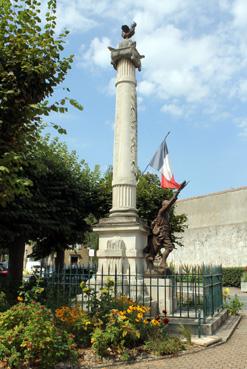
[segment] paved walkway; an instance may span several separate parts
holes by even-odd
[[[149,362],[145,362],[116,367],[120,369],[247,369],[247,315],[244,315],[237,328],[230,339],[224,344],[214,347],[208,348],[199,352],[172,358],[166,358],[162,360],[158,360]]]

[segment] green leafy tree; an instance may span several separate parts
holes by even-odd
[[[167,189],[162,189],[160,186],[160,179],[156,174],[150,173],[142,174],[139,170],[137,184],[137,207],[138,215],[150,226],[155,217],[156,217],[159,210],[164,199],[170,199],[172,196],[172,191]],[[171,210],[170,220],[171,230],[171,237],[172,241],[175,245],[182,246],[181,235],[185,231],[187,217],[183,214],[174,214],[175,205]],[[102,202],[101,202],[105,207],[103,213],[108,213],[111,207],[112,195],[112,189],[111,185],[112,181],[112,169],[110,166],[100,181]]]
[[[27,162],[24,173],[31,179],[30,196],[20,196],[0,209],[0,248],[9,248],[9,283],[14,290],[20,285],[22,277],[23,261],[25,244],[31,241],[34,243],[34,252],[38,258],[49,255],[52,251],[56,251],[62,262],[64,249],[82,242],[86,231],[90,229],[87,219],[92,213],[96,219],[103,216],[101,200],[98,196],[99,192],[99,171],[91,171],[85,162],[78,162],[75,152],[68,152],[66,145],[55,140],[49,143],[48,139],[38,143],[27,156]]]
[[[138,181],[137,186],[137,209],[139,216],[145,220],[150,227],[151,223],[156,217],[159,210],[164,199],[170,199],[173,194],[172,190],[160,188],[160,180],[158,176],[152,173],[148,173],[144,174],[139,173]],[[181,235],[187,227],[186,222],[187,218],[185,214],[175,214],[174,210],[175,210],[176,205],[172,207],[170,215],[171,239],[173,243],[178,246],[183,246],[181,241],[182,237]]]
[[[4,206],[16,196],[28,194],[31,182],[24,172],[23,164],[26,160],[25,156],[26,150],[36,142],[38,129],[43,125],[42,116],[48,116],[50,112],[58,112],[63,113],[67,111],[67,102],[80,109],[83,107],[72,99],[65,97],[59,101],[49,103],[48,99],[52,96],[55,88],[63,82],[68,71],[71,67],[73,56],[61,57],[61,53],[64,49],[64,44],[68,31],[63,32],[59,36],[55,37],[56,17],[56,0],[48,0],[47,5],[46,19],[40,20],[41,4],[38,0],[0,0],[1,15],[0,20],[0,142],[0,206]],[[61,134],[65,131],[57,125],[52,124]]]

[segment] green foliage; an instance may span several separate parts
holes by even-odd
[[[239,298],[236,294],[234,297],[227,296],[225,300],[225,302],[224,306],[227,310],[230,316],[231,315],[238,315],[240,310],[241,310],[244,305],[242,302],[240,302]]]
[[[192,343],[191,339],[192,333],[189,327],[187,327],[184,325],[180,324],[178,328],[178,332],[179,332],[181,336],[185,338],[188,345],[191,345]]]
[[[16,196],[27,194],[31,183],[30,178],[26,177],[22,170],[22,166],[25,165],[25,153],[36,141],[38,130],[44,126],[42,119],[51,112],[65,113],[68,109],[66,102],[82,111],[82,106],[73,99],[65,97],[60,100],[49,103],[48,99],[52,96],[56,87],[62,83],[73,61],[73,56],[61,57],[68,31],[62,33],[56,37],[55,33],[56,23],[56,0],[47,0],[47,9],[45,19],[41,20],[40,15],[42,4],[36,0],[0,0],[1,15],[0,20],[0,48],[1,52],[0,63],[0,167],[1,174],[0,187],[0,206],[4,206]],[[60,133],[64,133],[64,129],[53,123],[54,128]]]
[[[156,216],[159,210],[164,199],[168,199],[172,197],[172,191],[167,189],[165,190],[160,187],[160,180],[158,176],[154,174],[150,173],[142,174],[139,170],[137,178],[137,208],[138,214],[141,218],[145,220],[149,226]],[[186,222],[187,218],[185,214],[177,215],[174,214],[174,207],[173,207],[170,215],[171,237],[173,243],[179,246],[182,246],[181,239],[181,233],[183,233],[186,228]],[[110,167],[102,179],[100,183],[102,190],[102,196],[106,205],[106,213],[110,211],[111,206],[112,188],[111,189],[112,179],[112,168]]]
[[[170,199],[172,196],[172,191],[168,189],[162,189],[160,186],[160,180],[158,176],[154,174],[150,173],[144,174],[139,174],[138,178],[137,189],[137,207],[138,213],[140,217],[147,221],[148,225],[150,225],[157,215],[158,211],[159,210],[164,199]],[[174,206],[171,210],[170,215],[171,239],[173,243],[179,246],[182,246],[181,239],[182,238],[180,234],[183,233],[186,227],[186,222],[187,218],[185,214],[177,215],[174,214]]]
[[[184,345],[178,337],[167,337],[163,339],[157,339],[151,340],[146,342],[145,345],[146,350],[151,352],[157,355],[164,355],[175,354],[185,349]]]
[[[223,274],[223,280],[222,278],[223,286],[241,287],[240,286],[241,280],[241,276],[244,270],[244,268],[242,267],[224,267],[226,268],[222,268]]]
[[[97,320],[94,316],[90,317],[89,314],[84,311],[81,306],[76,305],[72,307],[66,306],[61,307],[56,309],[55,314],[57,321],[57,325],[63,330],[65,330],[73,335],[75,342],[83,346],[89,346],[93,330],[97,324]]]
[[[247,271],[244,271],[241,276],[241,282],[247,282]]]
[[[109,280],[99,293],[95,292],[84,283],[81,284],[83,295],[83,300],[90,312],[91,322],[94,326],[91,342],[93,348],[97,355],[102,357],[107,356],[111,356],[122,355],[125,350],[136,346],[144,342],[148,338],[159,338],[163,339],[167,334],[167,325],[169,321],[166,317],[162,319],[158,316],[153,319],[146,317],[150,309],[144,306],[136,304],[132,300],[125,296],[114,296],[114,282]]]
[[[23,302],[26,303],[37,302],[41,303],[45,303],[46,300],[45,296],[44,281],[40,278],[38,276],[32,275],[29,280],[23,283],[19,290],[18,296],[18,300]]]
[[[154,326],[151,319],[149,321],[143,317],[148,310],[146,307],[137,305],[129,305],[129,307],[125,310],[112,309],[108,315],[106,325],[97,327],[93,332],[91,341],[92,343],[92,347],[98,356],[105,356],[121,354],[123,353],[125,348],[131,348],[143,342],[147,334],[153,330],[157,331],[157,326]],[[158,321],[157,324],[159,326]]]
[[[32,240],[34,245],[34,255],[38,258],[49,255],[53,251],[60,251],[78,243],[82,243],[86,232],[92,228],[87,219],[91,213],[96,217],[100,217],[102,213],[99,205],[101,201],[99,194],[98,171],[91,171],[85,162],[79,162],[75,152],[69,152],[65,144],[59,143],[57,139],[50,142],[48,137],[43,140],[40,139],[33,148],[26,156],[26,163],[25,172],[27,177],[31,179],[33,184],[30,189],[30,197],[22,196],[10,203],[4,208],[0,208],[0,245],[10,248],[15,248],[17,240],[21,238],[25,244]]]
[[[92,336],[92,347],[98,356],[103,357],[113,355],[120,354],[124,351],[125,343],[125,337],[123,337],[123,327],[114,325],[108,323],[104,330],[100,328],[96,328]],[[128,329],[128,336],[132,336],[135,337],[136,332],[134,328],[130,325],[126,325],[126,329]]]
[[[9,305],[8,303],[6,294],[2,291],[0,291],[0,313],[8,309]]]
[[[137,208],[139,216],[147,221],[150,226],[152,220],[155,218],[160,207],[163,199],[167,197],[169,198],[172,196],[172,192],[169,190],[165,190],[160,187],[160,181],[157,175],[151,173],[141,174],[140,171],[138,175],[137,190]]]
[[[66,360],[76,360],[75,345],[73,339],[67,332],[59,330],[55,325],[51,311],[38,303],[25,304],[19,303],[0,315],[0,360],[7,361],[10,368],[30,367],[37,366],[43,368],[53,368],[56,363]]]
[[[99,290],[98,294],[94,289],[88,287],[85,282],[81,282],[81,287],[83,295],[83,300],[86,306],[88,311],[90,311],[92,316],[93,316],[105,326],[108,321],[108,316],[112,309],[124,309],[134,302],[133,301],[124,296],[114,296],[114,282],[110,279],[108,279],[103,287]]]

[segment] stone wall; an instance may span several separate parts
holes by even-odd
[[[188,199],[177,201],[176,214],[186,213],[188,219],[188,228],[185,232],[183,238],[184,247],[176,249],[169,257],[169,260],[177,264],[185,263],[188,264],[221,264],[224,266],[247,266],[247,186],[240,188]]]

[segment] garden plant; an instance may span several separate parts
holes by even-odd
[[[81,350],[90,350],[95,356],[112,360],[128,360],[137,356],[139,352],[143,352],[161,355],[173,354],[185,349],[185,344],[177,337],[170,337],[167,330],[169,321],[164,310],[162,315],[151,316],[149,307],[136,303],[126,296],[118,296],[114,294],[114,282],[110,280],[97,293],[83,282],[81,285],[84,301],[80,304],[64,305],[57,308],[54,312],[44,305],[44,289],[39,281],[31,289],[21,288],[17,299],[17,303],[10,308],[5,307],[5,311],[0,312],[0,362],[4,368],[18,369],[37,368],[54,368],[57,363],[64,362],[74,363],[79,360]],[[1,298],[4,302],[4,294]]]
[[[230,296],[230,292],[229,288],[224,288],[223,293],[224,306],[227,310],[229,315],[238,315],[244,304],[240,301],[238,296],[235,294],[234,298]]]

